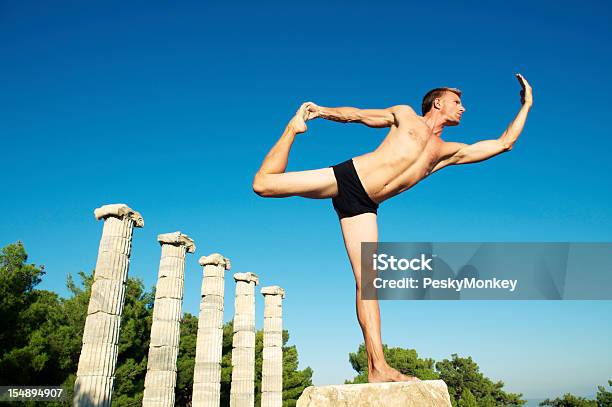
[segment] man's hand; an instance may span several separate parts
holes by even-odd
[[[320,117],[320,106],[319,106],[312,102],[306,102],[301,106],[305,107],[305,115],[304,120],[306,121],[314,119]]]
[[[516,76],[518,81],[522,88],[521,93],[520,91],[521,100],[521,104],[530,106],[533,104],[533,100],[532,89],[531,87],[525,78],[519,73],[517,73]]]

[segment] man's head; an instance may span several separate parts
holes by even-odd
[[[461,96],[462,92],[459,89],[446,87],[431,89],[423,98],[422,107],[422,115],[424,116],[430,112],[436,112],[442,115],[445,120],[445,124],[451,126],[458,125],[462,114],[466,110],[461,103]]]

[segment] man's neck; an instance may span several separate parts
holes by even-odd
[[[445,126],[445,121],[440,115],[435,112],[427,113],[423,118],[428,126],[432,130],[433,136],[440,137]]]

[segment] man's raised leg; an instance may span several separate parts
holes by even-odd
[[[379,304],[377,299],[361,300],[362,283],[361,278],[362,274],[361,265],[361,242],[378,242],[377,215],[369,212],[351,217],[340,219],[345,245],[354,274],[356,285],[356,299],[357,317],[363,333],[368,360],[368,382],[379,382],[406,381],[419,380],[414,377],[405,375],[389,366],[385,360],[383,350],[381,337]]]
[[[306,104],[303,104],[288,124],[281,137],[268,153],[253,180],[253,190],[259,195],[265,197],[276,197],[299,196],[311,198],[329,198],[337,195],[337,185],[332,168],[294,172],[285,172],[291,147],[295,139],[296,134],[304,133],[307,129],[305,122],[307,115]]]

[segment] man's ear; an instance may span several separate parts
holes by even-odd
[[[433,107],[439,110],[441,107],[441,99],[439,98],[435,98],[433,103]]]

